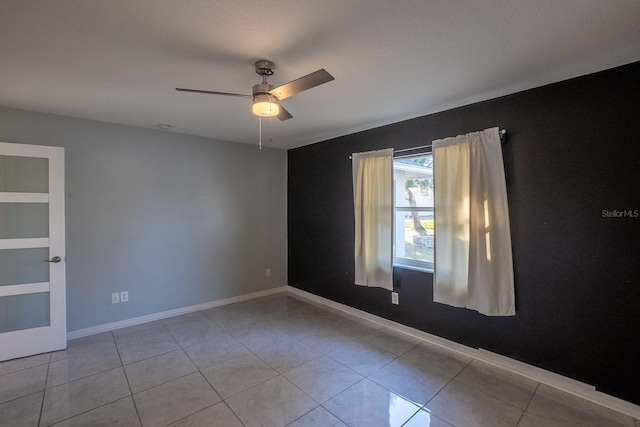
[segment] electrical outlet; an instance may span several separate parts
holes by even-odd
[[[111,294],[111,303],[114,304],[120,303],[120,293],[116,292]]]
[[[271,270],[272,269],[268,268],[266,270],[266,276],[271,276]]]
[[[129,300],[129,298],[128,291],[124,291],[120,292],[120,300],[122,303],[130,301]]]
[[[392,304],[394,304],[398,305],[399,303],[399,297],[398,293],[394,292],[391,293],[392,299]]]

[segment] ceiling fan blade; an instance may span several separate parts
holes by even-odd
[[[281,121],[287,120],[292,118],[293,116],[280,104],[282,103],[278,103],[279,107],[279,113],[277,116],[277,118]]]
[[[334,77],[325,70],[321,69],[317,71],[282,85],[271,90],[269,93],[276,96],[280,100],[285,99],[293,95],[298,93],[328,82],[334,80]]]
[[[209,94],[219,95],[230,96],[252,99],[252,96],[250,95],[231,93],[223,92],[211,91],[192,89],[180,88],[176,88],[177,91],[186,92],[196,93]]]

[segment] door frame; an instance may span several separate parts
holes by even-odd
[[[66,348],[66,316],[65,223],[64,148],[56,147],[0,142],[0,155],[42,158],[48,158],[48,169],[49,189],[48,193],[20,193],[0,192],[0,202],[22,203],[29,202],[49,202],[49,237],[33,239],[0,239],[0,249],[49,247],[49,259],[57,255],[63,260],[58,263],[49,262],[49,282],[19,285],[0,286],[0,296],[15,295],[49,291],[50,326],[0,333],[0,361],[58,350]]]

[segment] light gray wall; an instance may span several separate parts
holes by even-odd
[[[0,141],[65,147],[66,179],[67,330],[71,331],[281,286],[287,284],[286,151],[266,148],[260,151],[257,146],[220,141],[156,130],[119,125],[0,107]],[[130,302],[110,305],[110,293],[129,290]],[[265,268],[272,268],[272,277],[266,277]]]

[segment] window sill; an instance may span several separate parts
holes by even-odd
[[[433,274],[433,272],[434,272],[432,267],[424,267],[406,264],[400,263],[394,263],[393,266],[395,268],[400,268],[410,270],[425,272]]]

